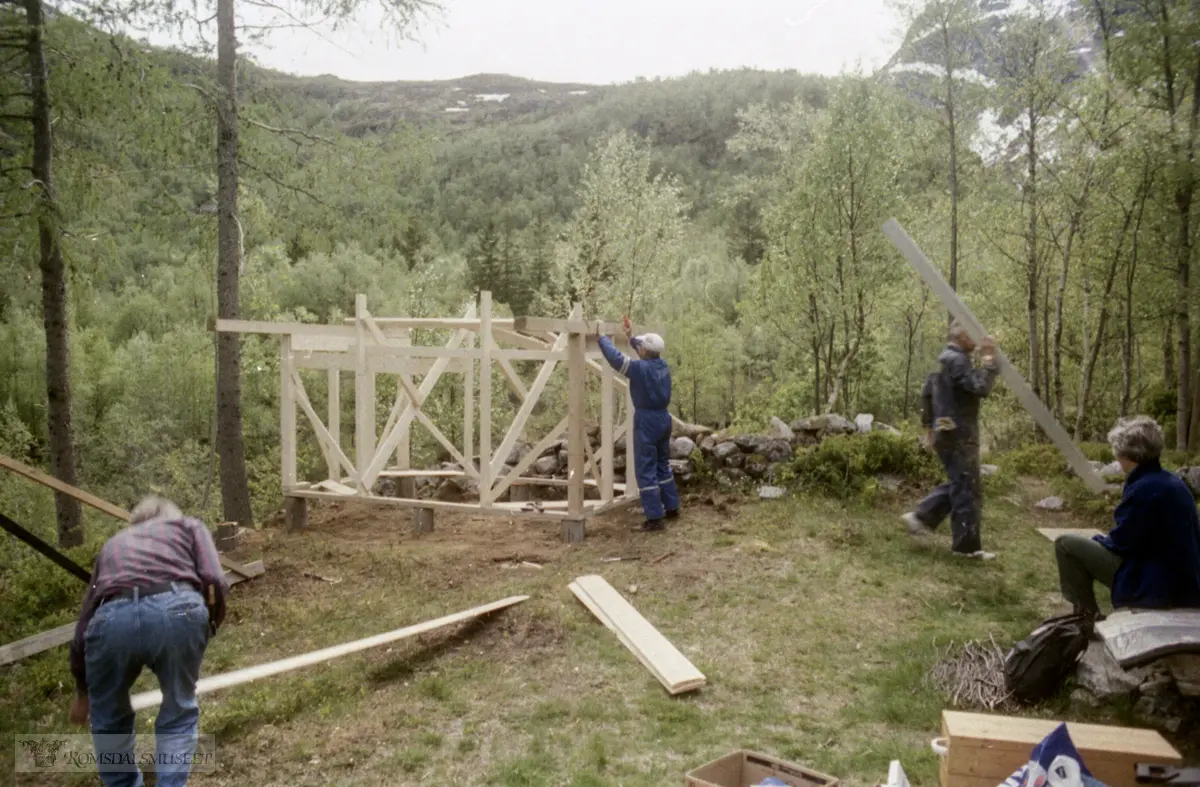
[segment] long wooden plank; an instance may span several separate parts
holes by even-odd
[[[596,574],[577,578],[570,586],[573,593],[591,610],[599,609],[603,614],[598,616],[618,637],[627,648],[654,674],[672,695],[700,688],[706,681],[705,677],[695,666],[604,579]]]
[[[568,343],[568,482],[569,512],[573,514],[582,513],[585,495],[583,483],[586,452],[590,447],[585,428],[586,388],[586,370],[582,335],[571,333]]]
[[[492,503],[493,480],[496,473],[492,460],[493,437],[492,432],[492,414],[493,404],[491,359],[493,347],[492,324],[492,297],[490,291],[482,291],[480,295],[480,305],[479,309],[480,325],[479,339],[481,356],[479,386],[479,430],[478,439],[480,461],[479,472],[479,503],[486,507]],[[473,469],[469,462],[466,467],[469,471]]]
[[[121,520],[128,521],[129,517],[129,512],[80,489],[9,457],[0,455],[0,466],[50,488],[67,495],[95,509]]]
[[[19,539],[66,571],[85,583],[90,583],[91,575],[89,571],[80,566],[68,557],[40,538],[0,512],[0,527]]]
[[[294,380],[298,378],[294,361],[291,335],[283,335],[280,342],[280,421],[281,475],[283,486],[297,483],[297,438],[296,393],[294,389]],[[333,459],[322,441],[322,452],[331,468],[335,466]],[[330,476],[336,471],[331,471]]]
[[[486,507],[481,506],[477,503],[458,503],[431,499],[397,498],[358,494],[350,499],[363,503],[400,508],[424,508],[457,512],[469,515],[503,515],[510,516],[517,514],[526,519],[559,522],[570,517],[566,512],[547,510],[532,510],[505,508],[496,504]],[[323,500],[347,501],[346,496],[309,488],[285,489],[285,496]]]
[[[1105,483],[1087,458],[1029,386],[1019,371],[1014,367],[1001,350],[997,348],[996,359],[1001,377],[1062,453],[1088,488],[1095,494],[1103,494]],[[952,315],[962,323],[974,341],[981,342],[987,334],[982,325],[943,278],[926,256],[895,219],[889,219],[882,231],[896,246]]]
[[[11,664],[30,656],[70,642],[73,637],[76,623],[72,622],[0,647],[0,666]],[[264,573],[264,567],[261,560],[242,566],[253,578]],[[227,570],[226,578],[232,586],[248,578]]]
[[[129,521],[130,513],[123,509],[69,484],[63,482],[43,472],[4,455],[0,455],[0,467],[10,470],[38,483],[63,493],[93,508],[123,521]],[[244,567],[222,556],[221,563],[225,569],[244,575]]]
[[[305,387],[297,371],[293,370],[291,377],[291,389],[294,396],[294,402],[298,403],[308,419],[318,439],[323,454],[326,459],[328,465],[335,466],[339,464],[352,474],[356,471],[354,465],[344,453],[333,436],[319,418],[307,395]],[[296,480],[294,472],[290,481],[285,474],[284,480],[285,489]],[[336,469],[331,475],[337,475]]]
[[[205,694],[320,663],[336,658],[423,634],[450,625],[463,622],[513,606],[527,600],[530,596],[514,596],[502,600],[418,624],[316,651],[234,671],[229,673],[201,678],[196,684],[196,695]],[[134,711],[156,706],[162,702],[161,690],[138,694],[130,699]]]
[[[1077,535],[1089,538],[1101,534],[1099,530],[1087,528],[1038,528],[1037,532],[1052,542],[1062,535]]]

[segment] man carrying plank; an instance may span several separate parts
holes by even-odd
[[[981,401],[990,393],[998,371],[995,360],[995,344],[988,336],[981,346],[982,367],[974,368],[970,356],[976,346],[961,322],[955,320],[950,327],[948,344],[939,357],[939,370],[928,378],[924,393],[923,419],[930,430],[928,440],[944,465],[948,481],[940,485],[912,512],[904,514],[902,518],[913,536],[920,537],[932,532],[948,514],[951,518],[952,549],[955,555],[984,560],[993,559],[995,555],[982,550],[980,528],[982,497],[980,474],[980,437],[978,420]]]
[[[190,772],[189,760],[197,743],[199,710],[196,699],[196,685],[207,644],[223,620],[228,585],[211,533],[200,521],[184,517],[172,502],[156,497],[147,497],[130,514],[130,524],[106,542],[98,555],[69,653],[77,693],[70,712],[71,721],[83,725],[89,717],[100,777],[107,787],[132,787],[143,782],[134,754],[134,716],[129,691],[145,666],[157,676],[165,700],[155,723],[157,785],[175,787],[186,783]],[[205,597],[211,589],[213,598],[211,611]]]

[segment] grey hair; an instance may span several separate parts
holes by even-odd
[[[143,498],[134,508],[130,516],[130,524],[137,524],[152,520],[177,520],[183,518],[182,512],[172,501],[156,495],[150,495]]]
[[[1158,459],[1164,450],[1164,439],[1162,429],[1152,417],[1141,415],[1133,417],[1120,419],[1108,435],[1108,441],[1115,455],[1139,464]]]
[[[963,322],[956,318],[950,324],[948,331],[948,338],[952,341],[962,337],[969,337],[969,332],[966,326]]]

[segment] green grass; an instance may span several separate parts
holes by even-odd
[[[1001,558],[985,565],[950,557],[946,533],[927,546],[912,542],[896,519],[907,501],[867,504],[796,498],[744,505],[725,515],[698,504],[663,537],[628,533],[631,516],[591,523],[586,544],[567,548],[552,527],[495,520],[439,521],[437,532],[418,539],[407,534],[403,515],[391,511],[339,522],[323,511],[306,534],[257,533],[252,548],[267,562],[268,574],[233,591],[230,623],[211,644],[205,674],[258,663],[399,627],[516,593],[529,593],[533,599],[464,631],[434,634],[222,692],[202,700],[202,732],[216,734],[222,769],[215,775],[196,775],[193,783],[318,784],[675,785],[689,769],[740,747],[766,751],[840,777],[853,786],[882,781],[890,759],[900,758],[915,787],[937,784],[937,762],[929,750],[945,700],[922,682],[938,647],[991,635],[1006,646],[1055,610],[1056,580],[1050,544],[1038,535],[1031,503],[1048,490],[1003,474],[988,480],[984,540]],[[708,687],[672,698],[626,649],[571,596],[565,585],[583,573],[601,573],[707,675]],[[62,648],[0,672],[0,733],[65,731],[69,680]],[[1033,714],[1128,723],[1128,709],[1077,712],[1060,699]],[[538,555],[544,569],[504,569],[499,556]],[[11,748],[0,747],[0,784],[11,777]],[[303,576],[304,570],[344,579],[336,586]],[[639,561],[600,562],[610,555],[639,556]],[[1077,521],[1069,513],[1053,520],[1064,527]],[[151,716],[142,713],[138,729],[150,730]],[[63,777],[48,784],[87,783]],[[137,689],[154,685],[144,675]]]

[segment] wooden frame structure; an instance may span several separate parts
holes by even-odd
[[[215,331],[280,336],[280,393],[281,475],[290,526],[302,527],[305,499],[360,500],[404,507],[519,516],[567,522],[568,540],[580,540],[585,518],[637,501],[632,440],[632,407],[627,383],[602,360],[595,338],[622,332],[618,323],[584,321],[578,304],[567,318],[493,318],[491,294],[485,291],[459,318],[376,317],[368,310],[366,295],[356,296],[355,314],[340,326],[217,319]],[[462,374],[462,443],[454,444],[423,408],[438,382],[448,374]],[[558,424],[538,440],[523,440],[535,409],[559,365],[567,366],[568,407]],[[311,484],[297,478],[297,409],[308,419],[326,463],[327,479]],[[417,498],[415,491],[416,478],[471,478],[480,489],[477,502],[454,502]],[[414,424],[420,424],[457,463],[461,470],[413,469],[410,450]],[[494,370],[521,403],[499,442],[495,444],[493,374]],[[566,479],[531,476],[530,467],[566,433],[569,470]],[[341,440],[341,385],[343,372],[354,375],[354,451],[344,450]],[[587,374],[599,375],[599,448],[593,451],[587,435]],[[316,412],[299,371],[326,370],[327,419]],[[567,486],[567,500],[531,502],[525,495],[504,501],[505,494],[530,486]],[[380,430],[375,381],[380,374],[396,377],[396,394]],[[449,338],[440,346],[415,345],[413,330],[448,330]],[[627,435],[624,483],[615,479],[615,445]],[[512,364],[518,361],[541,362],[535,378],[527,384]],[[385,477],[398,481],[399,497],[375,494],[375,484]],[[506,460],[521,442],[533,445],[511,468]],[[618,396],[624,400],[622,417],[618,420]],[[596,499],[589,499],[588,488],[597,490]]]

